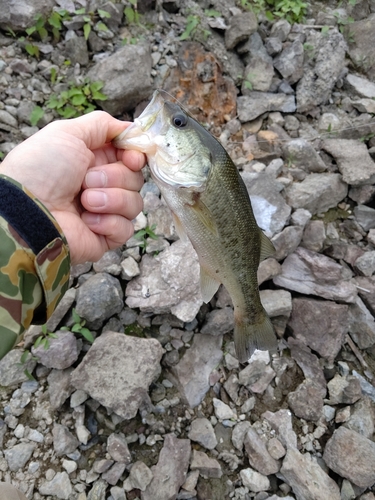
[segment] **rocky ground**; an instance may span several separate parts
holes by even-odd
[[[270,21],[263,15],[243,10],[231,0],[138,2],[141,16],[137,24],[130,2],[71,0],[0,1],[0,149],[4,154],[58,115],[49,98],[85,84],[87,78],[105,83],[101,91],[109,98],[97,104],[117,117],[132,118],[146,103],[154,88],[163,88],[179,98],[226,147],[241,172],[252,199],[258,222],[275,244],[276,255],[262,263],[258,272],[262,299],[280,339],[278,353],[257,352],[245,366],[237,362],[232,339],[233,315],[230,298],[222,287],[208,306],[200,298],[197,258],[190,246],[178,240],[169,211],[146,171],[143,190],[145,210],[135,221],[136,231],[147,230],[142,238],[132,238],[121,250],[109,252],[98,262],[72,268],[72,286],[47,326],[49,345],[34,343],[40,335],[47,337],[40,327],[31,327],[23,344],[0,361],[1,408],[0,433],[0,480],[12,482],[31,499],[113,500],[222,499],[374,500],[375,474],[374,411],[375,328],[375,0],[309,2],[304,24],[291,24],[284,19]],[[25,33],[25,28],[35,26],[34,16],[58,8],[66,9],[55,41],[46,20],[47,39]],[[94,335],[94,343],[61,327],[80,329],[73,307]],[[147,237],[152,226],[158,239]],[[33,353],[24,360],[25,348]]]

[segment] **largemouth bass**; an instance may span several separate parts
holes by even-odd
[[[177,104],[164,99],[160,91],[155,91],[151,102],[133,124],[114,140],[115,147],[136,150],[146,153],[152,176],[173,214],[177,233],[183,239],[189,238],[198,255],[200,266],[200,278],[202,297],[205,303],[210,301],[222,282],[232,298],[234,309],[234,338],[236,353],[240,362],[247,361],[255,349],[276,349],[276,338],[272,324],[260,301],[257,279],[257,271],[260,261],[274,253],[274,247],[258,226],[255,220],[247,190],[237,169],[225,149],[209,132]]]

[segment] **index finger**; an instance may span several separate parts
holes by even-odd
[[[104,111],[94,111],[92,112],[77,118],[66,120],[61,120],[58,122],[60,127],[65,127],[67,132],[79,138],[84,142],[88,149],[92,150],[97,149],[112,141],[112,140],[129,126],[132,122],[117,120],[108,113]]]

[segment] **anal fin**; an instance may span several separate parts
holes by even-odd
[[[276,252],[275,248],[273,244],[267,236],[261,231],[261,238],[260,261],[262,261],[271,256]]]
[[[202,298],[205,303],[209,302],[217,291],[221,283],[219,281],[215,280],[206,272],[202,266],[200,268],[200,281]]]

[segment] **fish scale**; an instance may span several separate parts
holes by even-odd
[[[146,154],[153,178],[174,216],[177,231],[181,237],[189,239],[198,255],[201,272],[201,286],[203,301],[209,302],[221,283],[225,286],[233,301],[235,326],[234,335],[236,353],[240,362],[247,361],[256,348],[275,350],[277,343],[272,324],[260,301],[257,279],[257,271],[260,261],[273,253],[273,245],[257,226],[246,187],[236,167],[224,148],[209,132],[178,105],[164,100],[160,92],[156,90],[152,100],[138,119],[113,141],[116,147],[141,151]]]

